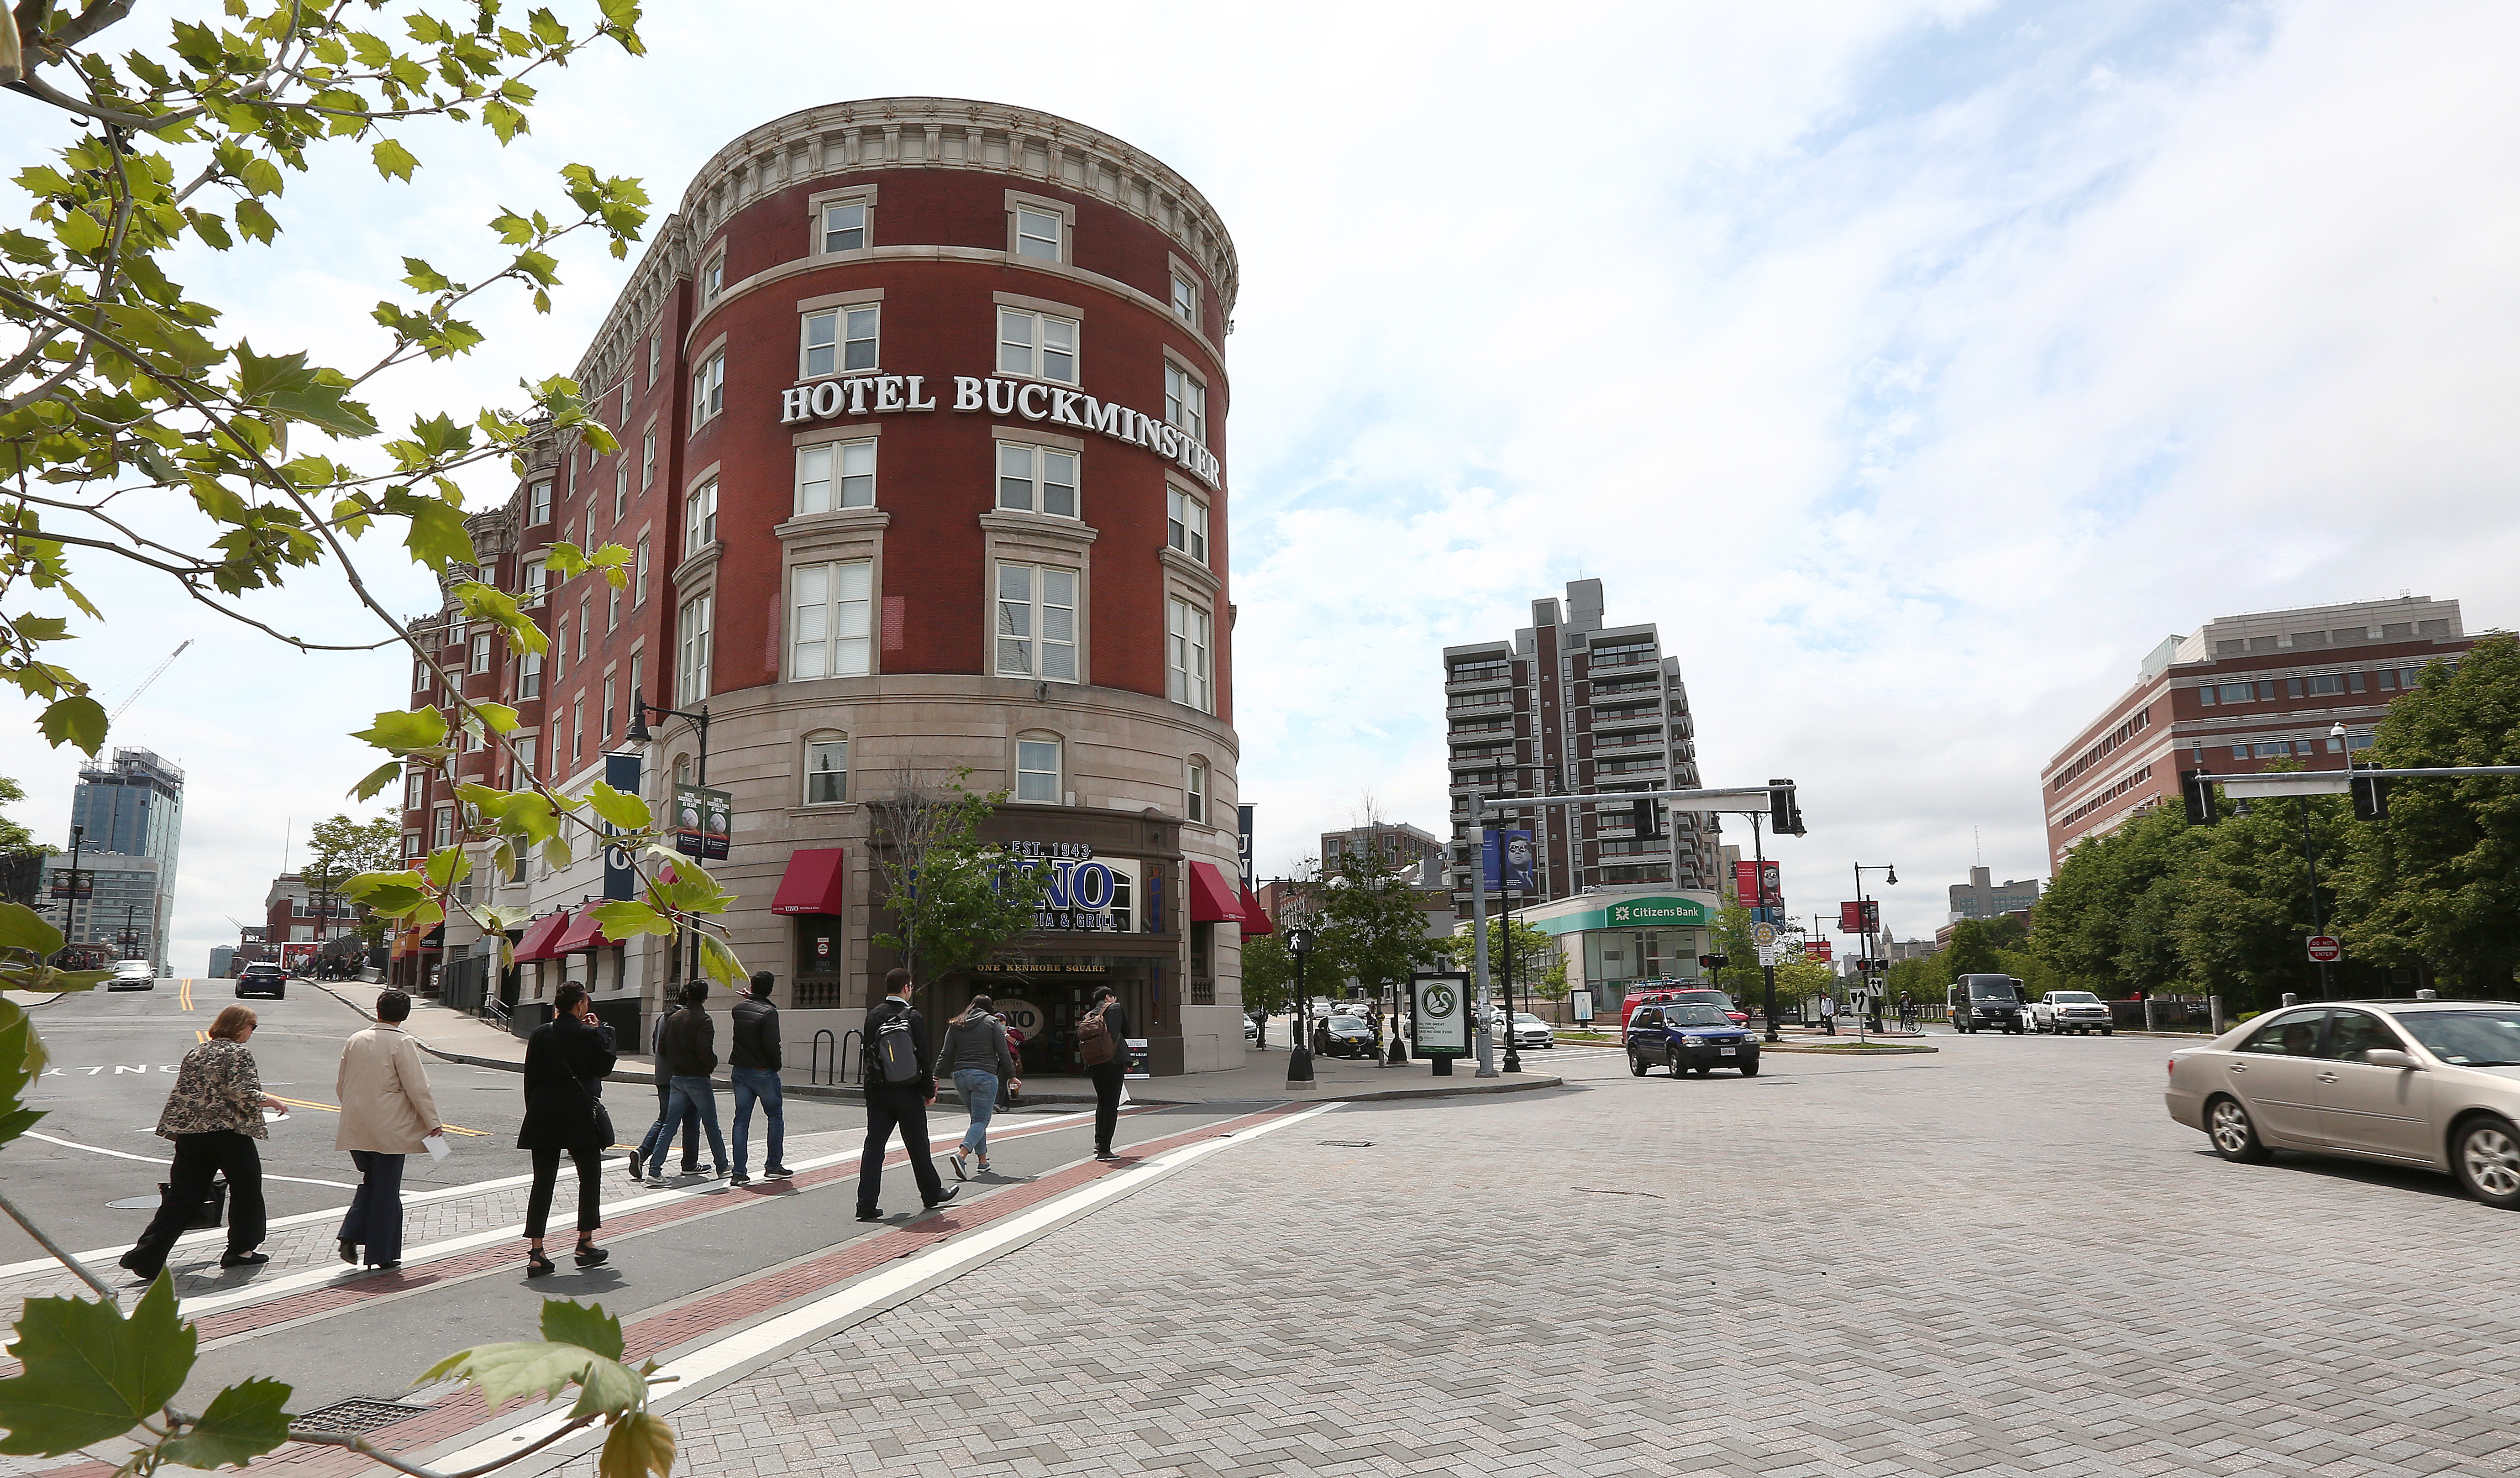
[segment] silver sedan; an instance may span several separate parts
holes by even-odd
[[[2452,1175],[2469,1195],[2497,1208],[2520,1208],[2520,1005],[2494,1002],[2402,1001],[2305,1005],[2254,1018],[2203,1047],[2181,1050],[2170,1058],[2166,1105],[2174,1121],[2207,1133],[2217,1153],[2232,1161],[2260,1161],[2276,1148],[2324,1153],[2421,1167]]]

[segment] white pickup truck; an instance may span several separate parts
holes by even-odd
[[[2104,1036],[2113,1034],[2113,1017],[2108,1006],[2091,991],[2048,991],[2031,1008],[2033,1026],[2040,1033],[2063,1034],[2068,1032],[2083,1034],[2095,1031]]]

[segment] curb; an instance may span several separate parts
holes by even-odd
[[[1937,1047],[1907,1044],[1893,1044],[1877,1046],[1862,1046],[1830,1047],[1796,1045],[1769,1044],[1762,1048],[1762,1054],[1780,1053],[1810,1054],[1844,1057],[1863,1057],[1884,1055],[1933,1053],[1940,1052]]]
[[[1403,1088],[1341,1094],[1309,1094],[1257,1100],[1209,1100],[1214,1101],[1345,1102],[1368,1102],[1512,1093],[1564,1087],[1564,1080],[1559,1076],[1524,1074],[1516,1081],[1498,1080],[1417,1088]]]

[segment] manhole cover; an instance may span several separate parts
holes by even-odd
[[[150,1195],[129,1197],[106,1202],[106,1206],[111,1209],[156,1209],[160,1203],[160,1196]]]
[[[375,1399],[353,1398],[292,1417],[292,1423],[309,1429],[351,1434],[370,1433],[406,1418],[429,1411],[428,1407]]]

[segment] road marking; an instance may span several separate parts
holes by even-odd
[[[338,1106],[312,1100],[301,1099],[283,1096],[273,1095],[279,1101],[295,1106],[338,1114],[341,1111]],[[440,1126],[450,1133],[471,1137],[486,1137],[490,1132],[448,1124]]]
[[[68,1147],[118,1158],[162,1166],[170,1164],[168,1157],[136,1154],[82,1143],[27,1130],[24,1137]],[[262,1180],[314,1185],[356,1190],[356,1186],[343,1183],[264,1173]],[[52,1259],[43,1259],[33,1265],[40,1266],[51,1263]],[[84,1262],[89,1254],[81,1254]]]
[[[836,1327],[902,1304],[1199,1160],[1345,1106],[1332,1102],[1305,1106],[1270,1121],[1173,1149],[1129,1170],[1099,1179],[1002,1222],[958,1235],[836,1292],[686,1353],[659,1368],[655,1378],[668,1381],[651,1400],[651,1410],[670,1411],[712,1394],[720,1377],[740,1377],[748,1366],[828,1337]],[[568,1408],[562,1407],[437,1460],[434,1467],[464,1469],[492,1462],[552,1433],[568,1422]],[[577,1453],[606,1435],[601,1427],[543,1454]]]

